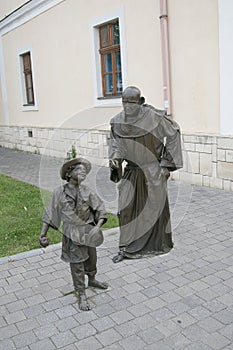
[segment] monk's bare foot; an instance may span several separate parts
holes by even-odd
[[[116,263],[121,262],[124,258],[124,256],[122,252],[119,252],[118,255],[114,256],[112,259],[113,262]]]
[[[83,294],[79,294],[79,309],[83,311],[87,311],[91,310],[91,307],[87,300],[86,294],[85,293]]]
[[[97,280],[94,278],[89,278],[88,282],[88,286],[91,287],[102,289],[106,289],[108,288],[108,284],[105,282],[101,282]]]

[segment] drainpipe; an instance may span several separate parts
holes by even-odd
[[[170,57],[169,48],[168,27],[168,19],[167,0],[160,0],[160,12],[161,14],[159,18],[160,19],[161,33],[162,58],[163,72],[163,79],[164,103],[164,107],[166,110],[168,115],[171,116],[172,113],[171,108],[171,96],[170,75]]]

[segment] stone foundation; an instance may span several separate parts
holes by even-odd
[[[198,134],[194,135],[183,134],[183,147],[184,167],[178,172],[174,172],[173,178],[181,181],[198,185],[212,187],[226,190],[233,191],[233,136],[205,135]]]
[[[0,129],[0,146],[45,155],[62,158],[66,158],[73,145],[77,151],[77,155],[86,156],[94,163],[100,165],[108,165],[108,160],[107,154],[108,148],[107,144],[108,140],[109,132],[108,128],[87,130],[42,128],[20,127],[12,127],[2,126]],[[180,181],[198,185],[212,187],[226,190],[233,191],[233,136],[206,135],[200,134],[191,135],[183,134],[183,146],[184,168],[173,173],[172,178]]]

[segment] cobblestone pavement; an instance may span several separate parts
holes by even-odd
[[[98,250],[98,275],[100,280],[109,282],[110,288],[106,291],[86,289],[94,309],[88,312],[80,312],[72,288],[69,266],[60,260],[60,244],[50,246],[45,249],[39,249],[0,259],[0,349],[42,350],[125,349],[168,350],[172,349],[203,350],[233,349],[233,193],[201,187],[184,185],[170,180],[169,193],[172,213],[174,248],[169,254],[135,260],[125,260],[118,264],[113,264],[111,258],[117,251],[118,229],[108,230],[105,234],[105,242]],[[43,168],[41,156],[0,148],[0,173],[5,174],[42,187],[50,188],[51,184],[46,184],[43,174],[38,177],[38,169]],[[107,203],[108,210],[116,210],[116,189],[108,181],[108,169],[100,169],[96,166],[94,176],[88,181],[101,192]],[[58,160],[50,158],[44,160],[48,165],[47,182],[51,174],[57,174]]]

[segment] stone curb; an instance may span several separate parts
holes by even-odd
[[[46,248],[40,248],[27,251],[9,256],[7,256],[0,258],[0,265],[6,263],[29,258],[33,256],[36,256],[44,254],[61,248],[61,242],[59,243],[50,245]],[[116,228],[108,229],[109,230],[104,230],[104,236],[107,237],[115,233],[118,233],[119,229],[117,226]],[[104,242],[103,245],[100,247],[104,248]]]

